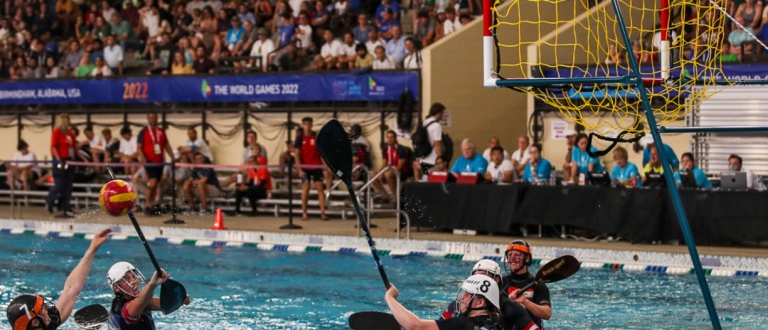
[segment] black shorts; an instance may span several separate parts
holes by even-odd
[[[436,165],[432,164],[420,163],[421,167],[422,174],[426,174],[427,175],[429,174],[429,170],[433,168]]]
[[[305,169],[304,171],[303,169],[302,183],[317,182],[323,182],[324,176],[324,170],[322,169]]]
[[[155,179],[159,180],[162,178],[163,170],[163,166],[144,166],[145,170],[149,179]]]

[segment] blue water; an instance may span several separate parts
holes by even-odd
[[[357,311],[387,309],[383,299],[383,285],[369,255],[319,252],[299,253],[258,251],[254,248],[209,248],[152,243],[157,258],[176,280],[184,284],[192,298],[192,304],[171,315],[155,312],[158,329],[346,329],[348,316]],[[694,276],[583,269],[572,278],[550,285],[554,311],[553,319],[544,325],[549,329],[655,329],[708,328],[709,320]],[[40,236],[0,234],[0,330],[9,328],[4,313],[10,298],[20,293],[38,293],[55,299],[59,294],[67,275],[78,262],[90,242],[84,239],[46,238]],[[384,258],[385,267],[390,279],[401,290],[400,301],[422,318],[434,319],[456,292],[457,284],[466,277],[473,263],[426,257]],[[768,329],[768,278],[708,277],[724,328]],[[109,307],[113,295],[106,283],[106,271],[115,262],[125,260],[137,266],[147,277],[151,276],[152,268],[140,241],[108,241],[99,252],[76,309],[96,302]],[[72,321],[60,329],[76,329]]]

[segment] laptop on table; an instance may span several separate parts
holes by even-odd
[[[747,185],[747,172],[722,172],[721,175],[721,189],[734,190],[746,190],[748,186]]]

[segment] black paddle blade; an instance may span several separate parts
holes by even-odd
[[[109,317],[109,313],[107,309],[103,306],[99,304],[93,304],[80,309],[74,315],[74,321],[76,325],[83,329],[89,330],[93,330],[98,329],[102,326],[107,322]]]
[[[356,330],[401,330],[401,327],[392,314],[380,312],[366,311],[368,312],[360,312],[352,314],[349,318],[349,325],[351,329]]]
[[[535,277],[535,281],[546,283],[556,282],[569,277],[577,272],[580,268],[580,262],[574,257],[569,255],[565,255],[552,260],[540,268]]]
[[[176,311],[182,306],[187,294],[184,286],[180,283],[171,279],[167,279],[161,286],[160,302],[163,313],[167,315]]]
[[[351,140],[343,127],[336,119],[332,119],[322,127],[316,138],[317,148],[321,156],[330,170],[346,184],[351,186],[351,173],[353,168],[353,164]]]

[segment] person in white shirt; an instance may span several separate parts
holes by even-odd
[[[491,160],[491,152],[494,147],[500,147],[500,140],[496,137],[494,136],[490,139],[488,148],[484,150],[483,155],[483,156],[490,164]],[[503,151],[503,159],[510,159],[509,155],[507,151],[502,149]]]
[[[196,151],[206,157],[208,161],[212,163],[214,161],[211,150],[206,142],[201,138],[197,134],[196,129],[190,128],[188,131],[188,139],[182,146],[178,147],[179,154],[186,154],[190,157],[192,157],[191,153]]]
[[[29,145],[23,140],[19,140],[17,147],[17,152],[12,159],[18,163],[11,162],[6,176],[8,185],[12,187],[16,183],[11,181],[21,182],[21,183],[24,190],[30,190],[30,182],[33,182],[39,178],[41,174],[40,170],[36,163],[37,161],[36,156],[33,152],[29,151]]]
[[[417,49],[414,39],[407,37],[405,43],[406,55],[403,62],[403,69],[420,69],[422,66],[422,58],[420,50]]]
[[[344,33],[343,42],[340,48],[339,62],[337,66],[339,69],[349,69],[354,67],[354,64],[357,57],[357,53],[355,49],[357,44],[354,39],[352,32]]]
[[[137,140],[135,136],[132,136],[132,132],[129,127],[125,127],[120,131],[122,138],[120,141],[119,154],[121,163],[134,163],[138,160],[138,155]],[[132,166],[126,166],[125,169],[126,174],[133,175],[139,168]]]
[[[375,54],[375,49],[379,46],[386,47],[386,41],[379,37],[379,33],[377,28],[375,26],[371,26],[368,33],[369,40],[365,44],[369,53],[371,54]]]
[[[115,38],[114,34],[107,37],[107,45],[103,48],[104,58],[107,65],[113,73],[117,73],[119,75],[123,75],[123,59],[124,51],[120,46],[116,44]]]
[[[266,160],[268,161],[267,152],[266,148],[258,143],[258,136],[256,132],[252,130],[248,130],[246,133],[246,141],[245,148],[242,153],[242,164],[247,164],[249,157],[253,155],[252,151],[254,146],[258,146],[260,151],[260,155]]]
[[[448,6],[445,11],[447,17],[443,24],[444,31],[444,35],[448,35],[456,31],[462,27],[462,26],[456,13],[455,8]]]
[[[747,188],[751,190],[765,191],[766,188],[760,177],[754,174],[751,170],[743,168],[742,164],[743,160],[741,157],[735,154],[730,154],[728,161],[729,165],[729,169],[734,172],[745,172],[747,177]]]
[[[440,103],[434,103],[430,108],[428,116],[422,124],[427,129],[429,142],[432,147],[430,154],[425,157],[418,159],[414,161],[414,174],[416,181],[420,181],[422,177],[426,177],[429,173],[429,170],[435,166],[437,158],[443,155],[442,136],[442,125],[440,124],[446,107]],[[450,161],[449,159],[445,159],[446,163]]]
[[[511,184],[515,179],[515,169],[512,162],[504,158],[504,152],[503,148],[499,146],[496,146],[491,149],[491,160],[488,165],[485,175],[485,179],[492,182],[502,185]]]
[[[105,144],[101,136],[94,134],[92,126],[87,126],[84,131],[84,135],[86,136],[87,140],[83,141],[83,144],[88,144],[89,151],[92,157],[92,162],[104,162]],[[102,168],[102,167],[96,167],[95,169],[98,174]]]
[[[325,43],[322,47],[320,53],[324,59],[326,66],[326,70],[334,67],[337,65],[341,51],[341,41],[334,39],[333,31],[329,30],[325,30],[323,36]]]
[[[312,41],[313,31],[307,12],[301,12],[299,15],[299,23],[296,27],[296,31],[293,36],[294,40],[300,40],[299,51],[303,57],[307,52],[316,49]]]
[[[519,137],[518,141],[518,145],[519,149],[514,152],[511,158],[511,160],[514,166],[518,176],[522,176],[524,170],[529,161],[530,157],[529,151],[530,141],[528,136],[524,135]]]
[[[373,65],[373,70],[395,70],[396,66],[394,59],[386,55],[385,47],[381,46],[377,46],[375,50],[375,59]]]
[[[268,29],[262,27],[257,30],[258,40],[254,42],[250,54],[251,57],[256,57],[260,56],[261,60],[262,70],[266,73],[271,59],[268,58],[269,54],[275,51],[275,47],[274,43],[268,36]],[[254,60],[251,60],[251,66],[255,65],[253,64]]]

